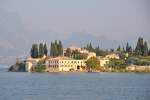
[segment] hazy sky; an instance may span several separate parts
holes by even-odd
[[[71,33],[76,34],[76,33],[81,34],[88,34],[97,37],[103,37],[109,40],[121,42],[125,42],[128,41],[132,43],[137,41],[137,37],[142,36],[148,41],[150,41],[150,0],[0,0],[0,15],[1,19],[0,20],[0,35],[3,34],[2,36],[7,33],[8,37],[11,33],[17,36],[11,38],[16,39],[19,34],[23,37],[27,34],[40,33],[41,35],[38,34],[37,37],[45,34],[53,34],[53,39],[62,38],[68,37]],[[12,45],[7,41],[7,45]],[[32,39],[36,38],[34,36]]]

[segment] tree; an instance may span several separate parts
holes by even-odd
[[[66,52],[65,52],[64,56],[69,57],[71,57],[72,54],[70,48],[67,48]]]
[[[75,60],[76,59],[78,58],[79,52],[77,50],[73,50],[75,51],[72,51],[72,56]]]
[[[62,57],[63,53],[63,48],[62,43],[63,42],[59,41],[58,48],[59,55],[61,55]]]
[[[100,50],[99,46],[97,47],[96,47],[94,51],[95,51],[96,55],[100,55]]]
[[[129,51],[129,43],[127,41],[126,48],[126,53],[130,52]]]
[[[135,50],[136,57],[137,56],[142,56],[143,52],[143,48],[144,44],[143,39],[142,37],[139,37]]]
[[[44,72],[46,68],[44,64],[45,64],[45,59],[43,59],[39,61],[34,69],[35,72]]]
[[[125,48],[123,46],[122,50],[123,54],[125,52]]]
[[[55,43],[53,45],[53,56],[55,57],[59,56],[58,46],[56,40]]]
[[[95,57],[91,57],[91,58],[87,60],[86,65],[88,70],[94,70],[99,68],[100,66],[100,61]]]
[[[53,51],[54,53],[53,47],[53,43],[51,41],[50,52],[50,56],[53,56]]]
[[[127,41],[126,48],[126,53],[129,53],[127,54],[132,55],[133,51],[131,46],[130,46],[128,42]]]
[[[125,69],[126,65],[125,60],[123,59],[111,59],[108,64],[108,67],[115,69]]]
[[[91,52],[93,52],[93,48],[91,43],[89,44],[87,44],[86,49]]]
[[[141,37],[139,37],[135,51],[135,55],[138,56],[148,56],[148,46],[146,41],[143,41],[145,40]]]
[[[44,45],[44,53],[46,57],[48,52],[46,42]]]
[[[121,51],[121,49],[120,44],[117,49],[117,51]]]
[[[110,52],[114,52],[114,49],[110,49]]]
[[[30,54],[32,58],[38,58],[38,44],[33,44],[31,49]]]
[[[87,59],[88,54],[84,53],[78,53],[76,57],[73,59]]]
[[[143,51],[143,56],[148,56],[148,51],[149,53],[148,49],[148,46],[146,41],[144,42]]]
[[[150,51],[149,49],[148,55],[150,56]]]
[[[44,55],[44,47],[43,43],[40,43],[39,46],[39,57],[43,57]]]
[[[61,41],[59,41],[59,44],[56,39],[54,43],[52,42],[51,42],[50,55],[55,57],[58,56],[62,56],[63,54],[63,47]]]

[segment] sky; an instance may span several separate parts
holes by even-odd
[[[128,42],[134,47],[138,37],[141,36],[150,43],[150,0],[0,0],[0,55],[6,54],[9,55],[18,55],[23,52],[27,54],[32,43],[37,42],[46,42],[50,44],[50,40],[51,41],[58,39],[62,40],[65,46],[65,47],[73,45],[79,46],[83,46],[88,42],[92,42],[93,44],[100,45],[101,48],[116,48],[119,44],[124,45]]]

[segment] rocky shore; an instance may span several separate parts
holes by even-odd
[[[21,63],[17,63],[11,66],[10,67],[8,70],[8,71],[15,72],[25,72],[26,71],[25,68],[25,63],[23,62],[19,62]]]

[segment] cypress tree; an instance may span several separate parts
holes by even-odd
[[[121,49],[120,44],[117,49],[117,51],[121,51]]]
[[[129,43],[127,41],[126,48],[126,52],[129,52]]]
[[[150,56],[150,51],[149,49],[148,56]]]
[[[70,48],[67,48],[66,52],[65,52],[64,56],[69,57],[73,56],[72,55]]]
[[[52,41],[51,43],[50,52],[50,56],[56,56],[54,57],[58,56],[62,56],[63,54],[63,46],[60,40],[58,44],[57,40],[55,40],[54,44]]]
[[[50,52],[50,56],[55,56],[53,55],[54,53],[54,48],[53,50],[54,45],[53,47],[53,42],[51,42]]]
[[[40,43],[39,46],[39,57],[43,57],[44,55],[44,47],[43,43]]]
[[[30,52],[32,58],[38,58],[38,44],[33,44]]]
[[[89,45],[88,43],[86,49],[91,52],[94,50],[91,43]]]
[[[122,52],[125,52],[125,49],[123,45]]]
[[[139,37],[135,50],[136,57],[137,56],[142,56],[143,54],[143,45],[144,47],[143,38],[141,37]]]
[[[89,51],[93,51],[93,48],[91,42],[89,45]]]
[[[58,46],[56,41],[53,45],[53,56],[56,56],[54,57],[58,56],[58,51],[59,53],[58,49]]]
[[[44,45],[44,53],[46,57],[48,52],[46,42]]]
[[[59,41],[59,42],[58,46],[59,44],[58,49],[59,55],[61,55],[62,57],[63,53],[63,47],[61,41]]]
[[[143,51],[143,56],[148,56],[148,46],[146,41],[144,42]]]
[[[97,56],[100,56],[100,53],[101,51],[99,46],[94,49],[96,50],[94,50]]]

